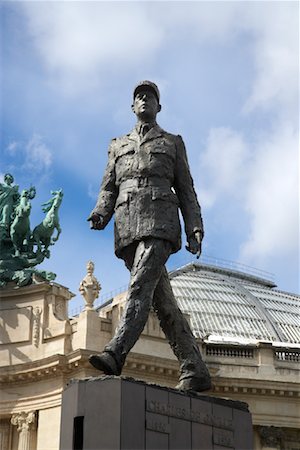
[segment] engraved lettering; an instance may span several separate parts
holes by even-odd
[[[233,429],[233,421],[229,419],[218,416],[213,416],[212,414],[204,413],[199,410],[195,410],[184,408],[179,407],[169,403],[163,403],[156,400],[146,400],[146,411],[166,416],[178,418],[184,420],[188,420],[194,422],[201,423],[209,426],[213,426],[219,428],[232,431]]]
[[[234,446],[232,433],[220,430],[214,430],[213,437],[214,444],[229,448],[233,448]]]
[[[146,424],[146,429],[162,433],[169,434],[170,432],[170,427],[168,423],[165,423],[158,420],[151,419],[147,419]]]

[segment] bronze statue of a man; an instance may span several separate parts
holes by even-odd
[[[115,213],[115,252],[118,257],[123,259],[131,274],[126,306],[124,313],[114,337],[105,347],[103,353],[90,356],[90,362],[94,367],[110,375],[120,375],[127,355],[139,337],[146,323],[152,305],[156,312],[162,328],[180,364],[180,382],[177,389],[203,391],[211,388],[210,375],[202,359],[198,346],[189,326],[177,304],[172,291],[165,264],[170,254],[178,251],[181,247],[181,229],[178,212],[180,207],[184,221],[188,245],[187,250],[194,254],[200,255],[203,230],[201,214],[187,160],[186,150],[182,138],[164,131],[156,122],[157,113],[161,110],[159,89],[152,81],[142,81],[134,88],[132,109],[137,118],[137,124],[129,134],[112,140],[109,149],[109,158],[96,205],[90,216],[91,228],[101,230],[105,227]]]

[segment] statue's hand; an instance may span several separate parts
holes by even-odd
[[[195,254],[197,255],[197,259],[200,257],[202,248],[202,242],[204,234],[203,233],[201,230],[197,230],[190,236],[188,240],[188,244],[186,247],[187,250],[193,254]]]
[[[92,213],[87,220],[90,222],[90,227],[91,229],[100,230],[104,229],[104,224],[103,217],[100,215],[96,213]]]

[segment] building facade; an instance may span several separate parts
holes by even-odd
[[[259,276],[231,269],[202,264],[190,264],[169,274],[178,304],[186,315],[197,338],[200,349],[212,376],[213,389],[207,394],[247,402],[252,413],[255,450],[277,449],[288,450],[300,450],[300,318],[299,313],[300,297],[278,290],[273,282]],[[72,318],[68,314],[68,303],[73,295],[68,289],[55,283],[43,282],[16,289],[12,284],[1,290],[0,347],[0,450],[59,450],[61,399],[62,391],[70,379],[101,375],[87,362],[91,352],[100,352],[113,335],[126,302],[126,293],[119,294],[97,308],[93,307],[93,301],[89,301],[80,313]],[[174,387],[178,381],[178,364],[160,328],[155,314],[152,310],[141,337],[127,357],[123,375],[162,385]],[[92,282],[82,286],[94,290],[90,297],[96,296]]]

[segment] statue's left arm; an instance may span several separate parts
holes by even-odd
[[[187,249],[193,253],[201,254],[201,244],[204,234],[203,223],[201,213],[201,209],[197,199],[193,181],[190,171],[185,146],[181,136],[176,136],[176,158],[175,173],[174,186],[179,202],[180,210],[181,210],[184,221],[188,245]]]

